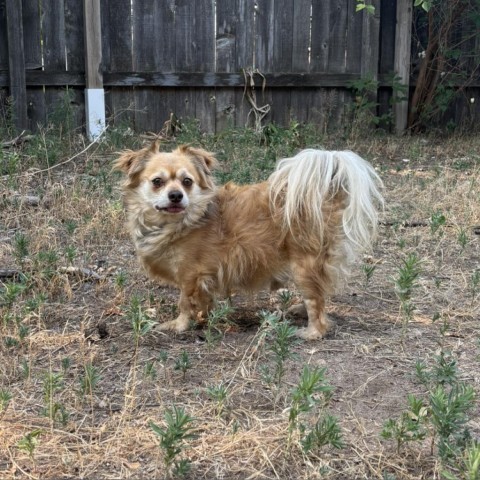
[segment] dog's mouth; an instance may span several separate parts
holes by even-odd
[[[160,208],[156,207],[158,211],[164,212],[172,214],[176,214],[184,212],[185,208],[181,206],[177,205],[169,205],[168,207]]]

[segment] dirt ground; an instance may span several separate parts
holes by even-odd
[[[287,372],[280,391],[263,381],[261,365],[270,365],[260,333],[260,310],[276,311],[279,297],[264,291],[252,298],[240,296],[233,298],[234,312],[213,345],[207,340],[205,324],[183,334],[165,333],[153,329],[135,341],[127,311],[133,295],[141,298],[143,311],[160,323],[175,316],[177,290],[150,282],[139,268],[125,225],[116,179],[104,178],[78,161],[48,173],[26,172],[14,185],[7,174],[0,179],[0,269],[3,292],[0,355],[0,388],[12,394],[0,412],[0,478],[71,479],[160,479],[166,476],[162,452],[148,422],[164,425],[165,409],[180,405],[193,417],[196,437],[188,441],[182,456],[192,463],[186,478],[227,479],[440,479],[442,466],[428,439],[407,445],[398,452],[394,443],[379,436],[386,419],[398,417],[407,406],[407,394],[425,395],[425,388],[415,376],[415,361],[431,363],[442,348],[453,353],[462,379],[480,392],[479,285],[472,279],[480,269],[480,151],[478,141],[459,147],[419,140],[415,159],[394,142],[364,148],[363,154],[372,161],[385,183],[386,206],[373,252],[358,260],[351,276],[327,305],[333,327],[325,339],[295,345],[296,358],[287,361]],[[296,438],[288,445],[288,410],[291,394],[305,365],[326,367],[326,377],[335,390],[327,410],[338,418],[345,446],[338,450],[327,446],[304,455]],[[421,260],[421,272],[411,298],[415,308],[412,320],[405,326],[393,284],[403,260],[412,252]],[[62,374],[52,398],[68,413],[53,420],[41,412],[46,406],[46,374]],[[224,383],[228,393],[224,411],[218,415],[216,403],[208,396],[205,388]],[[28,276],[27,287],[9,304],[5,299],[5,285],[21,282],[21,271]],[[80,391],[87,365],[94,365],[99,378],[92,392]],[[477,401],[467,425],[475,439],[480,439],[480,414]],[[33,453],[21,447],[23,437],[40,429]],[[28,253],[21,258],[16,252],[19,231],[29,238]],[[193,364],[184,375],[174,364],[184,350]],[[433,233],[432,216],[442,212],[446,221]],[[113,156],[86,159],[107,168]],[[25,197],[41,191],[39,204],[29,204]],[[57,259],[39,256],[38,252],[55,250]],[[375,266],[371,279],[367,282],[364,265]],[[304,324],[302,319],[290,319],[296,325]]]

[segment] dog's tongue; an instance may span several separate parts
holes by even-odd
[[[171,206],[166,208],[166,211],[170,213],[178,213],[183,211],[184,209],[183,207],[177,206]]]

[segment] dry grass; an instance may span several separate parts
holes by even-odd
[[[165,408],[180,405],[195,418],[196,437],[184,454],[193,463],[189,478],[299,478],[393,478],[400,479],[439,478],[441,468],[437,456],[431,454],[428,443],[405,448],[399,453],[379,436],[383,423],[405,409],[407,393],[422,394],[424,389],[413,377],[415,360],[430,360],[441,344],[454,352],[463,378],[479,390],[479,290],[472,288],[472,274],[480,269],[480,141],[474,138],[432,139],[398,139],[387,137],[349,146],[373,161],[385,182],[387,203],[380,234],[372,256],[364,260],[377,266],[368,285],[360,262],[348,284],[333,298],[329,310],[336,326],[325,340],[296,346],[297,359],[288,362],[286,379],[278,401],[276,390],[263,382],[259,367],[267,361],[258,331],[260,309],[273,309],[275,302],[265,292],[252,299],[236,298],[235,326],[227,328],[218,344],[208,346],[202,328],[182,335],[151,332],[141,338],[137,350],[126,311],[133,295],[141,296],[144,306],[159,322],[174,316],[176,292],[148,281],[138,267],[126,230],[115,178],[108,173],[112,154],[89,153],[59,168],[39,173],[32,170],[7,174],[0,178],[0,266],[25,273],[27,287],[11,305],[1,305],[0,387],[11,392],[12,399],[0,414],[0,475],[1,479],[28,478],[165,478],[162,455],[148,422],[162,424]],[[335,389],[329,409],[338,417],[346,446],[338,451],[327,447],[308,456],[302,453],[296,434],[288,447],[288,401],[304,364],[326,366],[329,382]],[[422,271],[413,299],[416,308],[413,321],[404,331],[392,280],[402,259],[412,251],[421,259]],[[45,374],[62,373],[63,379],[53,398],[69,415],[63,422],[43,416]],[[224,413],[219,416],[215,404],[206,393],[206,387],[225,382],[229,393]],[[89,364],[93,364],[101,377],[92,395],[80,393],[80,380]],[[32,456],[19,447],[19,440],[36,429],[42,430]],[[184,349],[194,365],[183,378],[173,363]],[[29,240],[28,253],[22,260],[14,256],[19,232]],[[431,322],[437,311],[451,326],[444,337],[439,332],[439,322]],[[431,217],[440,211],[445,217],[445,224],[432,234]],[[468,423],[473,435],[480,437],[478,408]],[[25,195],[40,195],[40,205],[30,206],[20,200]],[[50,251],[56,254],[52,261],[38,253]],[[156,370],[156,378],[145,373],[149,364]],[[169,354],[165,365],[158,359],[161,352]],[[3,286],[19,281],[3,277]],[[61,369],[64,358],[69,358],[69,368]],[[64,269],[71,264],[86,271]],[[333,140],[325,145],[338,148]],[[462,247],[459,235],[466,234]]]

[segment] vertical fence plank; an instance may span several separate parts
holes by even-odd
[[[4,2],[0,2],[0,72],[8,70],[8,42],[7,37],[6,14],[6,8]],[[5,120],[7,117],[7,104],[8,90],[2,86],[0,89],[0,125],[4,125]]]
[[[254,29],[255,21],[255,0],[237,0],[236,10],[237,16],[237,24],[235,44],[237,63],[237,71],[240,72],[244,69],[253,68],[254,64],[254,39],[255,33]],[[244,127],[249,120],[250,106],[244,96],[244,92],[240,90],[236,90],[235,95],[236,100],[235,119],[235,125],[239,127]]]
[[[332,0],[330,9],[331,18],[330,25],[330,45],[334,48],[329,48],[327,72],[331,73],[345,73],[347,69],[346,60],[348,25],[348,10],[349,4],[348,0]],[[330,119],[335,127],[343,124],[345,108],[345,102],[349,95],[344,88],[338,88],[328,94],[335,95],[336,103],[331,105],[330,112]]]
[[[234,73],[237,69],[236,44],[239,22],[237,14],[237,0],[222,0],[222,2],[217,2],[216,27],[217,34],[216,39],[216,72]],[[235,90],[230,88],[217,88],[215,94],[216,118],[216,131],[221,131],[233,127],[235,115]]]
[[[23,14],[24,48],[25,46],[25,64],[26,70],[36,70],[42,68],[41,35],[40,10],[39,2],[34,2],[27,0],[23,0],[22,4]],[[27,108],[28,126],[29,130],[34,131],[41,125],[45,124],[46,115],[45,108],[45,99],[43,86],[41,87],[27,87],[26,93],[27,95]]]
[[[129,72],[133,71],[132,48],[132,27],[131,0],[101,0],[102,30],[103,70],[110,72]],[[117,87],[106,90],[105,100],[110,123],[116,125],[123,124],[134,127],[135,121],[134,111],[135,107],[133,87]]]
[[[264,0],[261,2],[257,2],[256,6],[255,33],[255,66],[262,73],[271,73],[274,61],[275,11],[275,0]],[[267,86],[264,92],[257,88],[257,103],[259,107],[268,104],[272,108],[273,100],[272,90]],[[269,123],[272,118],[272,112],[270,108],[270,113],[264,118],[263,123]]]
[[[391,32],[395,32],[396,16],[396,0],[382,0],[381,5],[379,47],[379,66],[378,68],[379,74],[393,74],[394,68],[394,58],[395,39]],[[391,113],[391,101],[392,93],[390,88],[380,88],[378,94],[378,99],[379,105],[378,109],[379,117]]]
[[[380,17],[380,0],[373,0],[372,3],[375,8],[375,14],[368,14],[365,10],[363,12],[362,52],[361,59],[362,59],[360,72],[362,77],[366,77],[371,79],[376,82],[378,78],[379,60]],[[378,99],[378,90],[377,90],[369,95],[369,100],[375,105],[372,109],[372,114],[376,116],[378,113],[377,107]]]
[[[347,15],[347,23],[348,29],[346,35],[346,60],[345,71],[349,73],[359,73],[361,70],[363,61],[362,56],[364,49],[364,25],[365,17],[368,16],[364,11],[358,13],[356,10],[357,0],[348,0]],[[375,76],[378,72],[374,72]]]
[[[310,71],[317,73],[326,73],[328,70],[328,62],[330,46],[331,17],[332,1],[328,0],[321,2],[317,0],[312,0],[312,7],[311,44],[311,52]],[[326,89],[314,89],[310,98],[308,116],[308,121],[318,125],[320,129],[324,130],[327,125],[330,114],[330,104],[334,102],[329,101],[330,95]]]
[[[65,28],[64,0],[42,0],[41,6],[42,8],[42,34],[44,67],[45,71],[62,72],[66,70],[66,51]],[[65,95],[65,88],[53,87],[45,86],[45,100],[47,121],[56,120],[61,109],[61,105]],[[79,2],[78,8],[82,9],[83,3]]]
[[[133,21],[133,71],[155,71],[167,73],[174,71],[175,46],[174,39],[174,2],[152,2],[148,0],[135,0],[134,4]],[[168,102],[169,95],[175,94],[165,89],[150,87],[136,88],[134,92],[136,127],[146,131],[158,132],[168,118],[170,110],[174,109],[174,102]]]
[[[411,37],[412,15],[412,2],[408,0],[397,0],[397,19],[395,35],[395,51],[394,66],[395,72],[400,78],[401,84],[409,85],[410,69],[410,57]],[[408,114],[408,100],[394,103],[394,116],[395,130],[398,135],[403,134],[407,126]]]
[[[84,0],[84,27],[85,49],[85,77],[86,81],[85,96],[86,126],[86,130],[89,140],[95,139],[101,135],[105,127],[105,106],[103,84],[102,57],[101,16],[100,9],[100,0]]]
[[[311,16],[312,0],[298,0],[294,2],[292,36],[292,59],[291,72],[306,73],[310,71],[310,52]],[[300,122],[307,121],[312,93],[312,89],[308,88],[299,88],[291,90],[291,118]]]
[[[279,73],[291,72],[292,66],[293,40],[293,25],[294,15],[293,2],[290,0],[275,0],[274,9],[274,16],[272,20],[274,24],[273,49],[273,53],[272,62],[269,67],[269,71]],[[272,92],[271,121],[282,126],[288,126],[291,118],[291,89],[287,88],[274,88]],[[309,26],[309,18],[305,18],[304,28],[308,30]]]
[[[6,7],[5,2],[0,2],[0,71],[8,69],[8,47],[7,30]]]
[[[7,31],[8,45],[9,69],[9,94],[13,101],[12,110],[14,124],[17,130],[22,130],[28,128],[27,111],[26,79],[25,74],[25,60],[23,34],[22,13],[22,4],[15,0],[6,0]]]
[[[195,0],[195,9],[194,36],[195,61],[194,65],[195,71],[205,73],[213,72],[215,67],[215,32],[214,9],[214,0]],[[212,88],[201,88],[196,89],[195,102],[195,115],[197,119],[201,120],[200,126],[202,130],[211,133],[215,131],[215,90]]]
[[[195,67],[194,29],[195,17],[195,4],[188,0],[177,0],[176,5],[176,14],[175,18],[176,22],[175,28],[176,48],[175,56],[177,72],[193,72]],[[195,90],[192,88],[180,88],[176,90],[175,112],[177,116],[184,119],[189,117],[194,118],[196,113],[195,110]]]

